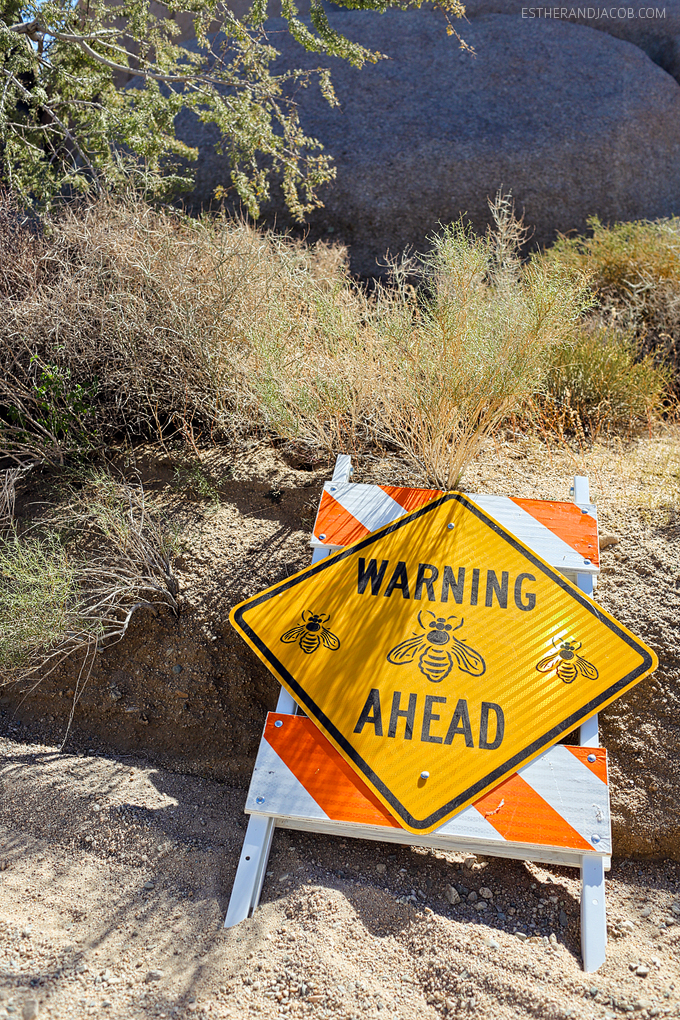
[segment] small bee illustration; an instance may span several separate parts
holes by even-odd
[[[558,677],[566,684],[571,684],[577,677],[579,673],[588,679],[593,680],[598,679],[599,673],[596,667],[576,653],[582,646],[582,642],[571,641],[563,641],[560,645],[553,637],[552,642],[556,651],[540,660],[536,666],[536,670],[543,673],[547,673],[554,669]]]
[[[323,625],[331,619],[329,614],[313,614],[310,610],[306,610],[301,613],[304,625],[293,628],[285,632],[280,639],[283,643],[291,643],[298,642],[300,647],[305,654],[311,654],[317,650],[322,643],[328,650],[337,650],[340,646],[340,640]]]
[[[417,617],[418,623],[424,632],[402,642],[393,648],[387,655],[388,662],[395,665],[411,663],[420,651],[418,665],[421,673],[434,683],[439,683],[448,676],[456,662],[460,670],[474,676],[480,676],[485,673],[486,665],[481,655],[462,641],[452,636],[453,632],[458,630],[464,625],[464,617],[455,628],[447,621],[458,619],[454,616],[438,617],[433,612],[421,610]]]

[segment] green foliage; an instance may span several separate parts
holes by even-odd
[[[588,426],[591,434],[610,426],[633,426],[641,422],[650,422],[662,412],[670,383],[668,370],[658,366],[650,355],[639,357],[639,344],[631,334],[612,329],[582,330],[577,342],[573,346],[557,348],[551,355],[543,389],[548,409],[572,424],[577,420]]]
[[[0,663],[8,670],[28,664],[38,649],[48,651],[57,643],[61,641],[69,630],[86,628],[90,632],[96,632],[96,624],[86,622],[79,611],[80,597],[76,568],[55,536],[44,540],[20,541],[15,535],[8,538],[0,538]]]
[[[336,102],[327,70],[273,74],[269,68],[277,54],[262,31],[269,0],[256,0],[246,18],[239,20],[218,0],[175,0],[167,4],[168,18],[153,0],[92,0],[85,5],[67,0],[6,0],[0,10],[0,174],[25,201],[48,203],[56,196],[135,188],[157,197],[191,185],[191,175],[186,166],[197,154],[175,137],[174,118],[183,107],[193,110],[204,122],[217,124],[221,138],[218,148],[228,157],[232,170],[217,191],[217,197],[234,190],[252,215],[258,216],[261,202],[268,197],[272,174],[280,177],[287,204],[299,220],[320,203],[317,189],[335,176],[332,164],[319,142],[303,133],[295,102],[288,97],[315,80],[331,105]],[[282,8],[290,33],[306,50],[344,58],[357,67],[382,57],[332,30],[319,0],[312,0],[310,28],[299,16],[294,0],[284,0]],[[183,13],[193,17],[197,46],[181,46],[177,41],[179,29],[174,17]],[[347,0],[346,7],[384,11],[388,0]],[[455,15],[463,13],[459,0],[445,0],[443,7]],[[419,6],[422,0],[390,0],[394,6]]]
[[[680,282],[680,220],[636,221],[604,226],[596,216],[588,222],[589,235],[570,238],[562,237],[545,254],[545,259],[588,274],[594,292],[602,304],[613,303],[622,306],[640,302],[649,290],[663,281]]]
[[[66,484],[29,534],[0,536],[0,664],[6,681],[51,671],[68,656],[80,653],[86,663],[101,645],[114,643],[123,637],[134,613],[142,607],[156,613],[160,603],[176,612],[178,585],[172,573],[172,560],[178,548],[177,538],[150,507],[141,486],[121,482],[105,473],[91,471],[77,475],[70,484]]]

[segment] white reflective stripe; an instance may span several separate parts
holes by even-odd
[[[324,489],[352,516],[369,531],[375,531],[408,512],[379,486],[359,483],[348,483],[337,485],[331,482],[325,484]]]
[[[509,498],[483,494],[469,494],[469,498],[484,510],[508,531],[559,571],[569,570],[587,573],[598,569],[593,566],[589,568],[584,563],[584,557],[563,540],[521,507]]]
[[[474,805],[470,805],[435,831],[439,835],[473,838],[480,838],[486,841],[507,842],[504,838],[479,811]]]
[[[542,755],[519,770],[519,776],[597,851],[603,853],[611,853],[611,834],[608,786],[566,747],[558,744]],[[593,841],[593,835],[599,838]]]
[[[328,817],[263,736],[261,741],[245,807],[247,813],[255,812],[276,815],[299,816],[316,819],[324,819]]]

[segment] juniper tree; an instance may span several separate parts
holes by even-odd
[[[166,13],[150,0],[0,0],[0,177],[26,200],[46,205],[58,194],[112,190],[138,183],[148,194],[161,195],[191,184],[190,166],[197,153],[175,137],[174,119],[182,107],[193,109],[202,121],[216,123],[229,170],[216,195],[234,190],[252,215],[257,215],[274,176],[279,177],[290,210],[298,220],[320,203],[317,189],[335,175],[332,160],[317,140],[305,136],[292,95],[300,86],[317,85],[331,105],[337,104],[328,70],[273,72],[276,53],[265,32],[269,0],[255,0],[246,17],[238,18],[219,0],[167,0]],[[302,20],[293,0],[282,0],[282,13],[290,33],[308,51],[340,57],[359,67],[383,56],[333,31],[320,0],[312,0],[310,18]],[[389,6],[419,6],[423,0],[339,0],[347,8],[383,11]],[[196,41],[191,46],[181,45],[175,14],[192,15]],[[441,0],[447,15],[463,13],[459,0]]]

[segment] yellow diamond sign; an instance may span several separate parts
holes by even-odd
[[[654,652],[462,493],[448,493],[358,542],[238,605],[230,615],[233,625],[405,829],[423,833],[431,831],[634,685],[658,666]]]

